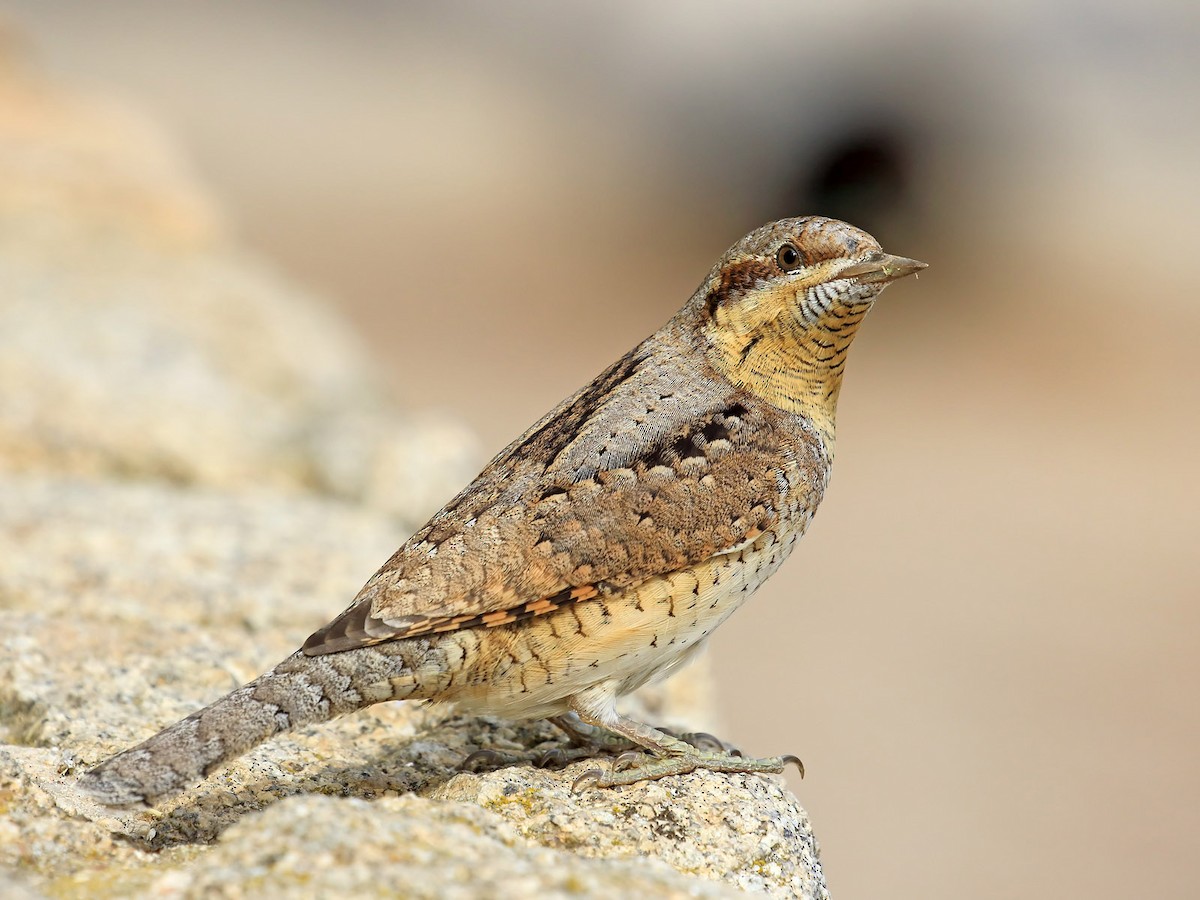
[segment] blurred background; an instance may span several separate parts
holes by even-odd
[[[457,412],[493,451],[673,314],[727,246],[749,229],[778,216],[822,212],[867,228],[891,251],[929,261],[929,270],[890,289],[859,336],[841,402],[837,472],[821,513],[793,559],[713,641],[725,734],[753,754],[800,753],[810,776],[792,784],[812,815],[834,897],[1196,896],[1200,881],[1193,843],[1200,832],[1200,616],[1197,538],[1200,534],[1200,305],[1194,275],[1200,235],[1200,6],[1191,2],[1011,2],[991,8],[939,0],[900,5],[861,0],[826,6],[790,2],[565,4],[177,2],[6,0],[4,38],[61,80],[121,99],[160,123],[218,198],[241,241],[342,308],[389,370],[405,405]]]

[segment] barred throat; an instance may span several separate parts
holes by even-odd
[[[732,382],[786,412],[808,418],[819,433],[831,459],[834,451],[836,410],[849,348],[870,307],[870,302],[849,304],[825,283],[810,286],[801,302],[760,302],[749,307],[736,305],[716,310],[708,335],[713,352],[709,355],[719,372]]]

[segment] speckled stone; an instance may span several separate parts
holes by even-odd
[[[157,892],[169,887],[186,897],[239,896],[309,897],[322,895],[433,898],[493,898],[566,897],[607,899],[615,896],[729,898],[743,895],[729,886],[685,876],[659,860],[634,857],[598,859],[564,852],[531,842],[499,814],[472,804],[430,800],[414,796],[383,799],[374,803],[309,796],[290,798],[233,826],[202,864],[163,876],[152,887]]]
[[[350,328],[325,305],[235,246],[210,200],[154,127],[114,104],[56,89],[11,60],[0,59],[0,299],[0,472],[54,472],[125,479],[142,478],[231,489],[266,488],[316,491],[387,510],[416,525],[476,472],[481,458],[473,436],[448,416],[403,414],[390,403],[379,372]]]

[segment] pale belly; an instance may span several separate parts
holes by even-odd
[[[743,548],[671,575],[653,578],[622,594],[580,602],[514,625],[450,633],[439,639],[446,656],[463,658],[465,665],[446,683],[439,684],[438,699],[455,703],[461,709],[517,718],[538,718],[565,713],[571,695],[601,682],[616,682],[618,694],[627,693],[655,678],[663,677],[687,661],[722,623],[769,577],[789,554],[800,532],[780,537],[768,532]]]

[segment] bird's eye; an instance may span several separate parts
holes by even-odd
[[[803,263],[803,258],[801,253],[795,246],[790,243],[785,243],[778,250],[776,256],[777,264],[785,271],[790,271],[799,268]]]

